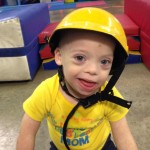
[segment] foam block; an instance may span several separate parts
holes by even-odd
[[[42,44],[47,42],[46,39],[46,38],[51,36],[54,30],[58,24],[60,22],[57,22],[49,24],[41,31],[43,32],[40,32],[39,36],[38,34],[39,43]]]
[[[67,9],[76,8],[76,4],[74,3],[70,3],[64,4],[64,2],[51,2],[49,5],[49,10],[56,10]]]
[[[127,36],[127,41],[129,49],[130,50],[139,50],[140,48],[140,41],[139,37],[131,36]]]
[[[76,8],[85,7],[99,6],[107,4],[104,2],[106,1],[100,0],[102,1],[93,1],[81,2],[77,2],[76,4]]]
[[[49,7],[49,10],[58,10],[65,9],[78,8],[82,7],[95,6],[99,6],[107,4],[105,3],[106,2],[102,0],[98,1],[94,1],[90,2],[91,1],[79,2],[74,2],[72,0],[70,0],[71,2],[72,1],[71,3],[65,3],[61,1],[53,2],[48,3]],[[67,0],[68,2],[69,0]]]
[[[127,65],[128,64],[141,63],[141,55],[139,51],[129,51],[129,56],[127,61]]]
[[[40,4],[26,5],[13,6],[3,7],[0,8],[1,13],[0,18],[0,26],[1,32],[0,30],[1,37],[0,44],[0,48],[13,48],[24,47],[24,46],[29,44],[43,29],[47,25],[50,23],[50,19],[48,11],[48,5],[44,3]]]
[[[43,60],[42,65],[44,70],[53,70],[58,68],[58,66],[55,62],[54,58],[49,59]]]
[[[0,33],[1,37],[0,44],[0,65],[1,63],[0,72],[0,81],[13,81],[32,80],[36,73],[41,63],[39,52],[38,34],[48,25],[50,21],[49,14],[48,5],[44,3],[42,4],[37,4],[16,6],[2,7],[0,9],[1,13],[0,18]]]
[[[143,62],[150,71],[150,38],[148,34],[142,31],[141,32],[141,50],[142,58]]]
[[[127,36],[139,36],[139,27],[125,14],[116,14],[115,17],[119,20],[123,27]]]
[[[34,77],[41,63],[41,61],[39,55],[39,45],[38,43],[34,41],[29,47],[14,49],[13,49],[14,52],[20,51],[20,53],[16,55],[13,52],[13,55],[11,55],[12,52],[12,49],[6,49],[4,50],[8,52],[8,55],[4,55],[6,56],[3,55],[7,53],[1,53],[0,60],[1,67],[0,68],[0,81],[15,81],[30,80]],[[2,55],[4,56],[2,57],[1,57]],[[22,55],[21,53],[22,50]]]
[[[40,58],[42,59],[53,58],[54,56],[51,52],[51,50],[48,44],[42,44],[41,46],[40,44],[40,49],[39,54],[40,52]]]

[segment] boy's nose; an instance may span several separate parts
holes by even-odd
[[[93,75],[97,75],[98,73],[98,71],[100,71],[97,64],[93,63],[89,63],[86,67],[85,72],[90,74]]]

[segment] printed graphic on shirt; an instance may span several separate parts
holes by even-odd
[[[79,117],[77,114],[73,116],[72,119],[73,121],[74,119],[75,123],[79,123],[81,120],[81,122],[85,122],[85,125],[88,121],[88,123],[92,123],[95,122],[95,126],[91,128],[68,128],[67,131],[66,135],[67,137],[67,144],[70,146],[81,146],[89,143],[90,142],[89,135],[103,120],[103,118],[101,119],[97,119],[85,118],[79,119]],[[48,115],[51,119],[51,120],[55,126],[55,130],[61,135],[60,138],[60,142],[63,143],[63,122],[62,123],[61,120],[59,120],[60,122],[56,124],[56,121],[54,117],[51,113],[48,113]],[[62,120],[63,121],[67,118],[65,116],[61,116]]]

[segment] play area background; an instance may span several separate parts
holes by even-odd
[[[0,82],[0,150],[15,150],[16,140],[19,130],[21,119],[23,115],[23,111],[22,104],[32,93],[37,86],[44,80],[54,75],[58,71],[55,69],[44,69],[42,63],[43,59],[40,58],[40,53],[38,59],[41,63],[35,65],[39,65],[37,70],[30,80],[24,81],[10,81]],[[138,63],[127,64],[125,69],[116,86],[123,96],[128,100],[134,101],[127,117],[129,124],[138,146],[140,150],[150,150],[150,142],[149,138],[150,128],[150,105],[149,101],[150,93],[150,73],[146,66],[142,62]],[[56,5],[58,9],[56,10],[49,10],[48,13],[46,11],[44,16],[49,16],[45,18],[45,22],[42,29],[37,26],[40,34],[46,26],[50,23],[58,22],[67,14],[77,8],[71,8],[59,9],[64,6],[68,5],[63,2],[60,6]],[[35,150],[44,150],[49,149],[49,143],[50,139],[48,133],[46,122],[45,119],[37,135],[36,144]],[[103,4],[95,7],[99,7],[109,11],[114,14],[119,14],[124,13],[124,0],[102,0]],[[21,49],[23,49],[26,56],[22,60],[33,60],[31,58],[27,59],[29,55],[28,50],[23,48],[30,43],[29,38],[25,38],[26,40],[21,39],[24,45]],[[5,0],[10,7],[18,6],[18,1]],[[25,33],[21,34],[25,37],[30,33],[28,28],[24,25],[24,29],[28,30],[28,34]],[[47,9],[53,8],[51,7],[51,3],[60,3],[57,1],[53,2],[47,2],[49,7]],[[24,18],[24,15],[18,15],[22,17],[25,22],[28,17],[32,20],[30,15],[26,18]],[[33,15],[35,16],[40,12],[32,11]],[[21,20],[17,27],[22,27],[22,20]],[[38,41],[36,39],[32,44],[36,45]],[[8,63],[8,67],[11,71],[11,63]],[[40,8],[45,10],[45,4]],[[35,33],[34,35],[36,35],[37,39],[39,34]],[[9,53],[3,53],[3,57]],[[0,0],[0,4],[2,5],[2,0]],[[19,77],[11,74],[13,77]],[[85,3],[90,1],[86,1],[82,3]],[[34,36],[29,37],[33,39]],[[41,45],[38,46],[39,50]],[[4,10],[1,8],[0,6],[0,10]],[[33,71],[31,67],[31,73]],[[0,71],[0,75],[3,73]],[[40,21],[39,19],[39,24],[41,24]],[[20,67],[17,71],[19,72]],[[20,58],[22,59],[22,54]],[[70,3],[74,6],[74,4]],[[3,51],[7,49],[3,49]],[[2,77],[4,78],[4,74]],[[62,3],[62,1],[59,2]]]

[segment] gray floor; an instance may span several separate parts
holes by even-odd
[[[126,65],[125,70],[117,83],[117,87],[125,98],[134,102],[131,108],[127,117],[128,119],[129,125],[135,138],[139,148],[139,150],[150,150],[150,103],[150,71],[142,64],[136,64]],[[10,82],[0,83],[0,150],[15,150],[16,138],[18,134],[21,120],[23,113],[22,104],[26,98],[28,98],[33,91],[40,82],[56,73],[56,70],[52,71],[45,71],[40,67],[33,81],[19,82]],[[46,121],[44,120],[38,133],[36,141],[36,146],[35,150],[44,150],[49,149],[49,140],[48,131],[46,125]],[[112,2],[111,0],[107,0],[109,7],[106,7],[107,10],[113,13],[122,12],[122,8],[123,0],[115,0]],[[51,22],[58,21],[70,11],[73,10],[67,10],[65,11],[54,11],[50,13]],[[118,5],[120,7],[114,7]]]

